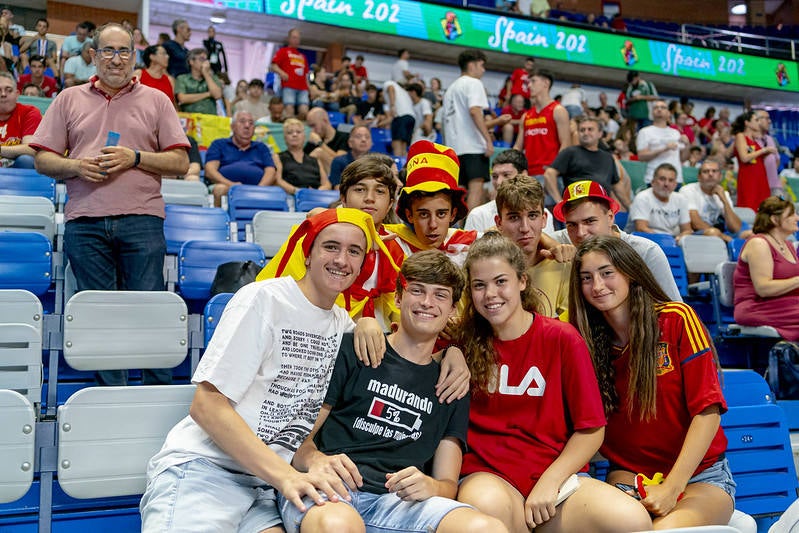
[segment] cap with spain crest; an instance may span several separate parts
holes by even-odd
[[[555,205],[553,209],[553,214],[560,222],[565,222],[565,216],[564,209],[567,203],[587,198],[601,199],[606,203],[615,215],[620,209],[618,202],[609,196],[601,184],[588,180],[573,182],[564,191],[562,201]]]
[[[459,166],[459,160],[455,152],[452,148],[426,140],[419,140],[409,148],[406,166],[406,185],[400,192],[397,202],[397,213],[400,218],[407,223],[406,209],[410,209],[410,197],[415,192],[433,193],[442,192],[447,192],[452,200],[452,207],[456,213],[455,221],[466,217],[468,210],[465,200],[466,190],[458,186]]]

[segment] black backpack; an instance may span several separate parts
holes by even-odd
[[[778,399],[799,399],[799,344],[787,341],[780,341],[770,348],[768,366],[765,375],[766,380]]]
[[[234,293],[240,288],[254,281],[261,269],[259,265],[252,261],[235,261],[219,265],[210,289],[211,296],[221,293]]]

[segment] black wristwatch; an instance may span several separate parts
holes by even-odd
[[[136,150],[135,151],[135,157],[133,165],[133,168],[135,168],[139,166],[141,159],[141,155],[140,151]]]

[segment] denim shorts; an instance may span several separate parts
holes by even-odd
[[[281,91],[281,95],[284,105],[300,106],[303,105],[308,106],[310,102],[309,97],[309,91],[283,87]]]
[[[355,509],[361,516],[368,532],[417,533],[425,533],[436,530],[442,519],[450,512],[459,508],[471,508],[471,506],[444,497],[432,497],[424,501],[414,502],[404,501],[394,493],[378,494],[355,491],[348,491],[352,501],[340,500]],[[296,533],[300,531],[300,526],[305,514],[299,511],[296,506],[281,495],[278,495],[278,504],[286,533]],[[314,505],[313,501],[306,497],[303,501],[307,508]]]
[[[194,531],[213,532],[258,531],[279,525],[281,521],[277,506],[275,490],[254,476],[229,471],[202,457],[167,469],[148,481],[140,506],[142,521],[142,532],[160,532]]]
[[[727,458],[723,456],[712,465],[698,474],[689,479],[688,484],[699,483],[706,483],[718,487],[728,494],[734,501],[736,484],[732,476]],[[618,464],[610,463],[609,473],[614,471],[622,469]]]
[[[688,484],[697,483],[706,483],[720,488],[730,495],[734,502],[735,496],[736,484],[732,476],[728,461],[723,455],[719,460],[709,467],[693,477],[689,479]]]

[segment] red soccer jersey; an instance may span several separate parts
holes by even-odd
[[[528,173],[532,176],[544,175],[545,167],[552,163],[560,150],[560,140],[553,114],[556,107],[560,105],[554,100],[539,111],[534,106],[525,114],[523,122],[524,134],[523,149],[528,162]]]
[[[56,95],[58,88],[55,78],[45,75],[40,86],[43,92],[45,97],[52,97]],[[19,77],[18,86],[18,90],[22,93],[25,85],[32,83],[31,74],[24,74]]]
[[[682,134],[686,135],[690,143],[693,143],[695,139],[695,135],[694,131],[690,126],[686,125],[682,128],[676,124],[671,124],[668,126]]]
[[[632,421],[627,417],[629,368],[629,349],[625,348],[613,364],[616,372],[615,385],[619,395],[619,410],[610,415],[601,452],[608,460],[633,473],[645,473],[649,478],[659,471],[667,477],[680,452],[693,417],[709,406],[719,405],[721,413],[726,412],[726,403],[722,394],[707,332],[692,308],[682,303],[671,302],[656,307],[660,332],[658,351],[656,397],[657,418],[647,421],[640,420],[635,409]],[[719,460],[727,445],[727,440],[720,426],[694,475],[701,472]]]
[[[282,87],[298,90],[308,90],[307,77],[309,68],[305,57],[298,49],[291,47],[283,47],[278,50],[271,61],[288,74],[288,80],[282,80]]]
[[[366,67],[362,66],[359,67],[353,64],[354,65],[350,65],[350,68],[356,77],[356,82],[361,80],[368,79],[368,75]]]
[[[497,357],[499,386],[489,394],[472,393],[469,428],[467,439],[469,449],[463,458],[462,475],[485,471],[496,474],[509,482],[526,497],[542,474],[559,456],[574,431],[605,426],[605,416],[593,367],[585,342],[570,324],[536,314],[532,326],[519,338],[508,341],[494,340]]]
[[[512,84],[511,91],[511,95],[520,94],[526,99],[530,99],[529,74],[524,68],[518,68],[513,71],[511,78]]]
[[[524,109],[516,111],[509,105],[502,108],[500,114],[507,114],[511,115],[513,121],[518,120],[522,118],[528,110]],[[514,139],[518,132],[518,125],[513,125],[513,131]],[[498,133],[501,132],[501,127],[497,127],[496,129]]]
[[[24,137],[29,135],[33,135],[42,119],[42,115],[37,107],[18,103],[9,118],[4,122],[0,122],[0,145],[10,146],[21,144]]]

